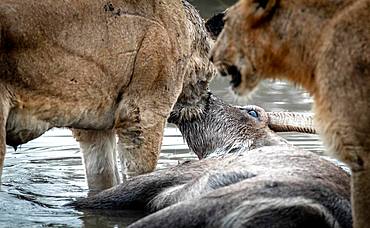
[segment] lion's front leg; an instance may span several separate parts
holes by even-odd
[[[166,120],[182,89],[187,57],[177,50],[181,46],[176,46],[171,38],[173,34],[169,34],[163,27],[154,25],[147,28],[145,35],[138,44],[131,75],[129,83],[123,90],[123,94],[116,113],[115,128],[119,139],[118,144],[118,151],[122,166],[123,177],[125,178],[127,173],[132,176],[154,171],[159,155],[162,142],[163,132]]]
[[[125,110],[121,112],[120,118],[116,122],[116,132],[118,136],[118,151],[122,169],[123,178],[126,179],[127,177],[134,176],[150,172],[154,170],[158,161],[165,123],[170,110],[171,106],[167,107],[167,111],[165,115],[161,115],[157,113],[156,107],[143,105],[144,104],[132,104],[125,107]]]
[[[117,166],[116,151],[116,141],[115,134],[113,130],[98,131],[92,130],[83,130],[73,129],[73,135],[79,143],[83,158],[85,169],[89,190],[89,195],[92,195],[98,193],[103,190],[107,189],[116,185],[120,183],[119,175]]]

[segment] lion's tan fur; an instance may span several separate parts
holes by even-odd
[[[231,65],[236,65],[241,73],[241,84],[233,89],[237,94],[242,95],[251,91],[261,80],[269,78],[289,80],[306,89],[314,96],[315,104],[316,122],[325,142],[333,153],[341,160],[347,163],[352,169],[353,198],[355,227],[367,227],[370,222],[370,166],[370,22],[370,0],[346,0],[330,1],[308,0],[270,0],[266,1],[250,0],[241,0],[228,11],[224,30],[219,37],[212,54],[214,62],[221,69]]]
[[[102,151],[99,159],[112,160],[111,149],[116,147],[113,133],[118,134],[118,151],[123,165],[134,174],[148,172],[154,169],[158,158],[165,123],[170,111],[180,95],[184,97],[192,92],[185,88],[195,87],[200,80],[207,84],[214,72],[207,58],[210,41],[205,31],[203,22],[194,10],[180,0],[158,0],[151,1],[141,0],[83,1],[79,0],[69,1],[5,0],[0,2],[0,176],[5,152],[5,139],[8,144],[15,146],[33,139],[52,127],[68,127],[73,129],[76,138],[87,153]],[[92,177],[113,176],[109,182],[115,183],[117,176],[115,167],[106,167],[97,161],[88,161],[85,156],[85,165],[95,167],[91,172]],[[106,183],[94,184],[89,182],[90,186],[99,190],[112,186]]]

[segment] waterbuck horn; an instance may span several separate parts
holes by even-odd
[[[268,118],[269,118],[268,125],[273,131],[278,132],[288,132],[292,131],[305,133],[316,134],[316,130],[313,125],[313,114],[304,113],[284,112],[267,112]]]

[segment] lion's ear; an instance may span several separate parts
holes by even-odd
[[[251,0],[249,1],[250,5],[248,7],[250,8],[251,12],[250,18],[252,26],[256,26],[264,21],[272,15],[278,3],[278,0]]]
[[[225,12],[221,12],[223,13],[219,13],[208,19],[205,24],[207,30],[211,35],[212,39],[217,39],[218,36],[221,32],[224,27],[224,20]]]

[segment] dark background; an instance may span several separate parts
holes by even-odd
[[[187,0],[192,4],[199,10],[201,15],[206,19],[212,16],[216,13],[221,12],[231,5],[238,1],[235,0]]]

